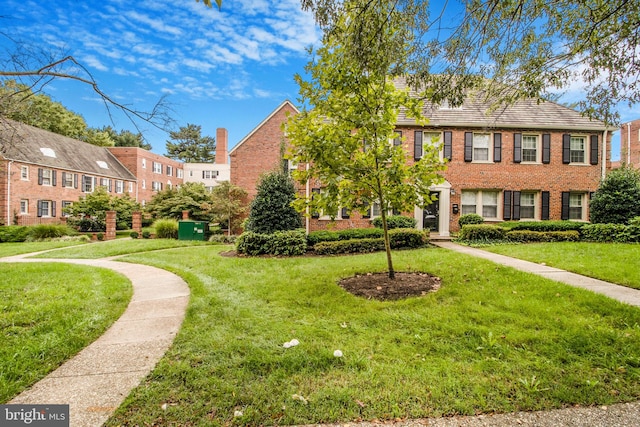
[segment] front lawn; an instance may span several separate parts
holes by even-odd
[[[560,242],[558,243],[517,244],[488,246],[481,249],[489,251],[562,269],[606,281],[634,288],[640,289],[640,244],[604,243],[570,242]]]
[[[41,251],[72,246],[87,244],[86,242],[75,240],[59,240],[55,241],[22,242],[16,243],[5,243],[7,242],[0,243],[0,258],[4,257],[17,255]]]
[[[131,283],[125,277],[110,270],[65,264],[52,263],[48,264],[0,263],[0,331],[2,338],[0,349],[0,403],[4,403],[43,377],[99,337],[124,311],[132,295]]]
[[[218,254],[229,247],[201,246],[134,255],[126,259],[155,265],[178,273],[189,283],[192,294],[186,318],[173,346],[141,386],[130,395],[107,425],[281,425],[380,419],[411,418],[546,409],[577,405],[602,405],[640,399],[640,310],[595,294],[458,253],[434,248],[396,252],[394,258],[397,271],[427,271],[443,278],[440,291],[416,298],[390,302],[367,300],[349,294],[336,284],[339,279],[359,273],[385,271],[385,253],[321,258],[228,258]],[[335,358],[333,351],[340,350],[344,356]]]

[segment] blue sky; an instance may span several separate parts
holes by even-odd
[[[138,110],[149,111],[160,98],[165,95],[177,127],[190,123],[202,126],[203,135],[215,136],[216,127],[228,129],[230,146],[235,145],[287,98],[297,104],[298,88],[293,79],[294,73],[302,73],[307,60],[306,47],[317,44],[321,35],[311,16],[301,11],[300,0],[223,0],[223,10],[210,9],[194,0],[85,0],[36,1],[32,0],[1,0],[0,13],[3,32],[47,51],[63,52],[73,56],[89,70],[104,92],[117,101]],[[83,116],[90,127],[110,125],[117,129],[135,130],[131,122],[118,111],[111,108],[111,118],[102,101],[88,86],[76,82],[57,81],[46,86],[45,92],[71,110]],[[164,154],[168,134],[141,122],[140,129],[156,153]],[[562,101],[571,102],[580,98],[583,86],[577,81],[563,96]],[[640,109],[621,108],[622,122],[640,118]],[[614,134],[613,159],[619,158],[619,130]],[[455,8],[450,0],[448,10]]]

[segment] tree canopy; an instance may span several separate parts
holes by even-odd
[[[387,219],[388,211],[412,212],[415,205],[422,206],[431,203],[430,187],[443,179],[437,174],[446,167],[439,159],[438,146],[426,144],[422,160],[414,162],[408,158],[408,151],[402,148],[402,136],[395,131],[399,111],[403,108],[406,114],[422,124],[421,100],[411,95],[408,90],[398,90],[390,77],[412,42],[413,34],[403,26],[405,22],[401,11],[394,10],[390,2],[375,2],[347,1],[344,14],[335,21],[331,33],[324,35],[323,46],[314,53],[315,59],[305,67],[311,81],[307,81],[296,75],[302,99],[307,107],[289,121],[286,130],[291,143],[291,155],[294,162],[308,165],[306,169],[294,172],[294,177],[302,183],[317,183],[319,192],[299,200],[295,203],[299,210],[320,211],[334,217],[340,208],[364,210],[374,203],[380,203],[390,279],[395,277],[391,255]],[[358,37],[369,41],[363,54],[368,60],[363,62],[342,39],[356,36],[349,31],[355,20],[358,21]]]
[[[461,103],[466,90],[483,84],[487,95],[498,102],[507,103],[519,98],[555,99],[557,94],[580,81],[584,82],[584,99],[580,100],[579,107],[584,114],[611,124],[618,121],[617,105],[621,103],[635,104],[639,102],[640,53],[638,42],[640,35],[640,3],[626,0],[534,0],[530,1],[462,0],[464,11],[456,14],[449,3],[445,2],[442,10],[430,9],[424,0],[402,0],[391,2],[380,0],[354,1],[330,0],[302,0],[303,7],[313,12],[326,37],[339,37],[347,52],[363,68],[371,59],[370,47],[376,36],[367,30],[360,13],[346,27],[340,24],[341,17],[351,9],[374,9],[389,3],[390,13],[401,12],[398,25],[413,34],[411,45],[390,71],[392,75],[408,74],[413,84],[436,89],[429,94],[431,102]]]
[[[187,126],[180,127],[178,131],[173,131],[169,133],[171,141],[166,141],[166,156],[172,159],[179,160],[188,163],[210,163],[215,161],[215,151],[216,149],[215,138],[201,135],[201,125],[187,124]]]
[[[189,218],[194,220],[203,221],[211,221],[211,194],[207,189],[203,183],[188,182],[177,188],[169,188],[158,192],[153,197],[145,206],[145,210],[155,218],[158,219],[170,218],[178,220],[182,219],[182,211],[189,211]]]

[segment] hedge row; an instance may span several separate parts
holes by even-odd
[[[513,242],[527,243],[536,242],[549,242],[572,241],[580,241],[580,233],[574,230],[564,231],[542,231],[520,230],[513,230],[506,233],[506,239]]]
[[[618,242],[622,243],[635,242],[640,242],[640,225],[632,224],[633,225],[615,224],[590,224],[584,225],[581,231],[582,233],[583,240],[598,242]]]
[[[502,223],[498,226],[511,230],[525,230],[543,232],[572,231],[580,231],[585,224],[580,222],[570,221],[529,221],[515,222],[511,221]]]
[[[290,256],[301,255],[305,253],[307,249],[307,241],[304,230],[294,230],[290,231],[278,231],[271,234],[265,234],[250,232],[245,232],[236,240],[236,249],[238,253],[254,256],[261,255],[283,255]]]
[[[336,241],[325,241],[317,243],[313,247],[314,252],[321,255],[343,254],[350,253],[367,253],[385,250],[384,238],[366,238],[364,239],[338,240]],[[422,231],[411,229],[395,229],[389,231],[390,243],[392,249],[407,248],[418,248],[424,246],[428,241],[428,235]]]
[[[382,229],[376,228],[357,228],[355,229],[349,229],[337,231],[315,231],[308,234],[307,239],[309,246],[314,246],[318,243],[322,242],[339,241],[358,239],[377,238],[383,237],[384,233]]]
[[[41,224],[43,225],[29,226],[0,226],[0,242],[15,242],[35,241],[74,235],[79,234],[74,230],[66,225],[54,224]]]

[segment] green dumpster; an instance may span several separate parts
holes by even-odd
[[[204,241],[205,237],[207,224],[201,221],[178,221],[178,240],[197,240]]]

